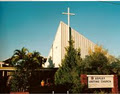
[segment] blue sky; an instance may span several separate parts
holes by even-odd
[[[72,28],[73,28],[95,43],[102,44],[106,50],[107,48],[109,52],[109,53],[116,56],[120,55],[120,43],[119,45],[120,39],[120,5],[110,4],[111,3],[97,2],[85,2],[81,1],[71,2],[45,2],[41,1],[43,2],[0,2],[0,61],[4,60],[12,56],[15,49],[20,49],[24,47],[28,48],[31,51],[35,51],[33,50],[39,51],[42,55],[47,57],[53,41],[60,21],[67,23],[67,15],[62,15],[62,12],[66,12],[67,11],[67,7],[70,7],[70,11],[76,14],[76,15],[71,17],[71,22],[70,24]],[[120,4],[120,2],[116,2],[114,3]]]

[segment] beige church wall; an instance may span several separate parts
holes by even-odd
[[[78,33],[78,32],[73,29],[71,29],[71,35],[75,43],[74,44],[74,45],[76,49],[80,48],[81,50],[81,57],[84,58],[87,54],[88,56],[88,53],[89,49],[94,50],[94,48],[95,44],[86,38],[82,35]]]
[[[87,54],[88,56],[88,53],[89,49],[94,50],[94,48],[95,44],[91,41],[86,38],[82,35],[78,33],[78,32],[71,28],[71,34],[72,38],[74,41],[74,46],[76,49],[80,48],[81,50],[81,57],[84,58]],[[62,32],[61,30],[62,34],[61,33],[62,37],[61,35],[62,39],[61,37],[62,46],[61,44],[62,48],[61,46],[62,57],[61,55],[62,59],[63,59],[66,52],[65,47],[69,46],[68,45],[68,27],[65,23],[61,22],[61,26],[62,30],[61,28]]]
[[[47,60],[45,64],[46,65],[42,65],[45,67],[48,67],[49,63],[49,58],[52,57],[52,46],[49,53],[49,54],[47,58]]]
[[[69,45],[68,40],[68,27],[65,23],[61,22],[61,59],[63,59],[66,53],[65,47],[67,47]]]
[[[52,54],[53,58],[53,62],[57,68],[58,67],[59,67],[60,62],[61,64],[61,24],[60,24],[58,29],[56,35],[54,42],[53,49],[53,56]]]
[[[51,55],[53,62],[55,65],[55,67],[59,67],[60,63],[61,65],[62,58],[63,60],[66,53],[65,47],[67,47],[69,45],[68,40],[68,27],[66,23],[65,25],[65,23],[61,21],[58,28],[55,38],[53,42],[53,44],[50,50],[50,52],[48,56],[47,63],[46,61],[45,67],[49,65],[48,60]],[[94,50],[94,48],[95,44],[91,41],[85,37],[84,36],[73,29],[71,27],[71,34],[72,38],[74,41],[74,46],[77,50],[79,47],[81,50],[81,57],[84,58],[87,54],[88,56],[88,52],[90,48],[93,52]]]
[[[44,67],[47,67],[49,64],[49,58],[51,57],[53,64],[55,64],[55,67],[59,67],[59,65],[61,62],[61,25],[60,23],[57,31],[57,32],[55,36],[55,38],[51,47],[49,54],[47,58],[47,60]]]

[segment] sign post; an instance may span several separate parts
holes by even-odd
[[[90,75],[82,74],[81,77],[81,84],[88,85],[88,88],[111,88],[112,93],[114,94],[118,93],[118,80],[117,75]]]
[[[114,94],[119,93],[118,90],[118,79],[117,75],[114,75],[113,80],[114,78],[114,87],[112,89],[112,93]]]
[[[113,88],[113,75],[87,75],[88,79],[88,88]]]

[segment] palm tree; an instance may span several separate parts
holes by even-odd
[[[33,53],[28,53],[25,59],[24,66],[27,70],[29,70],[33,71],[38,68],[41,68],[43,63],[42,60],[43,57],[41,56],[39,52],[34,51]]]
[[[12,83],[13,90],[23,91],[28,87],[30,86],[29,80],[30,82],[33,73],[37,68],[41,68],[43,63],[43,59],[44,59],[40,54],[40,53],[35,51],[32,53],[29,52],[28,49],[27,49],[23,47],[21,50],[18,50],[18,49],[14,51],[14,55],[12,57],[12,62],[13,66],[17,68],[16,74],[14,74],[14,78],[12,82]],[[16,86],[18,86],[17,90],[16,87]],[[15,82],[17,83],[14,83]],[[24,84],[21,84],[22,83]]]
[[[23,47],[21,50],[18,50],[18,49],[14,51],[14,53],[11,60],[12,66],[16,67],[17,70],[16,71],[13,75],[13,79],[11,81],[11,89],[14,91],[25,91],[26,89],[29,85],[28,80],[30,76],[29,73],[30,75],[29,71],[27,71],[26,67],[25,67],[28,56],[26,55],[29,53],[28,49]]]
[[[28,49],[23,47],[21,50],[18,50],[18,49],[14,51],[14,53],[12,57],[12,65],[14,66],[19,65],[20,62],[25,61],[26,57],[27,59],[27,54],[29,53]]]
[[[33,58],[33,62],[34,62],[39,66],[37,67],[42,67],[42,64],[46,63],[44,61],[44,57],[42,57],[40,53],[35,51],[34,50],[32,57]]]

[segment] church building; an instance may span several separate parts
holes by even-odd
[[[89,48],[90,49],[93,51],[96,44],[95,44],[91,41],[82,35],[72,28],[70,27],[68,31],[68,25],[61,21],[58,28],[56,35],[51,48],[46,62],[45,67],[50,66],[48,65],[52,63],[53,65],[54,63],[54,67],[59,67],[59,64],[60,66],[62,60],[64,57],[66,53],[65,47],[69,46],[68,40],[69,36],[70,38],[71,36],[74,41],[74,46],[76,49],[80,48],[81,50],[81,57],[83,58],[87,55],[88,55]]]

